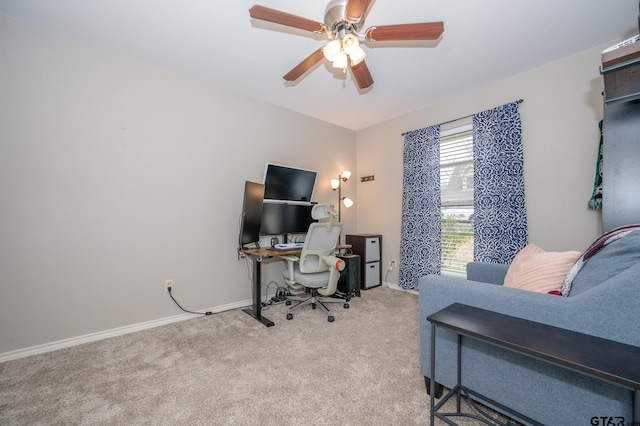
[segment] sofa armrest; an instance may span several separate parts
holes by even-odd
[[[501,285],[504,283],[504,279],[510,265],[485,262],[469,262],[466,267],[468,280]]]
[[[454,303],[459,303],[552,325],[562,326],[572,316],[567,312],[572,304],[568,298],[507,287],[500,285],[433,275],[429,275],[419,278],[419,293],[421,364],[422,374],[426,377],[430,377],[431,341],[431,324],[426,318],[430,315]],[[453,333],[445,330],[438,333],[439,337],[437,346],[438,350],[437,381],[450,389],[456,382],[456,375],[455,363],[447,361],[455,352],[455,341]]]
[[[573,315],[578,311],[575,301],[569,298],[535,292],[488,283],[434,275],[430,275],[419,278],[419,294],[421,313],[421,323],[425,324],[427,316],[440,310],[454,303],[460,303],[552,325],[563,326],[565,322],[571,322]],[[581,304],[580,309],[585,306]]]
[[[639,287],[637,278],[640,274],[640,262],[620,274],[579,295],[571,297],[564,297],[491,284],[435,275],[422,276],[419,281],[420,328],[423,366],[429,365],[430,325],[426,317],[454,303],[460,303],[517,317],[640,347],[640,322],[633,320],[638,314]]]

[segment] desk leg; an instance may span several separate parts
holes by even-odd
[[[265,326],[270,327],[274,325],[272,321],[266,318],[261,315],[261,258],[257,256],[253,258],[254,265],[253,266],[253,281],[252,285],[253,297],[253,303],[252,308],[247,308],[243,310],[246,313],[264,324]]]

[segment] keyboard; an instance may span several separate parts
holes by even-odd
[[[291,243],[282,243],[276,244],[276,245],[272,247],[277,250],[287,250],[302,249],[305,243],[301,242],[293,242]]]

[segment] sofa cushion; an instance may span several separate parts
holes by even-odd
[[[619,274],[629,268],[640,262],[640,230],[635,230],[625,234],[620,238],[605,245],[595,254],[587,260],[584,263],[572,282],[568,296],[571,297],[579,295]]]
[[[545,293],[560,290],[568,272],[582,254],[578,251],[556,252],[547,252],[540,248],[534,244],[529,244],[517,254],[510,266],[505,277],[504,286]]]

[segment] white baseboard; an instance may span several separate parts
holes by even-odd
[[[7,352],[0,354],[0,363],[29,356],[87,343],[127,334],[190,319],[194,318],[193,314],[184,313],[177,315],[130,325],[113,329],[84,335],[39,345]],[[217,313],[229,310],[251,306],[252,300],[247,300],[200,311],[201,313],[208,312]]]
[[[383,285],[391,289],[396,290],[412,293],[417,295],[418,293],[418,291],[409,289],[405,289],[401,287],[397,284],[393,283],[384,282]]]

